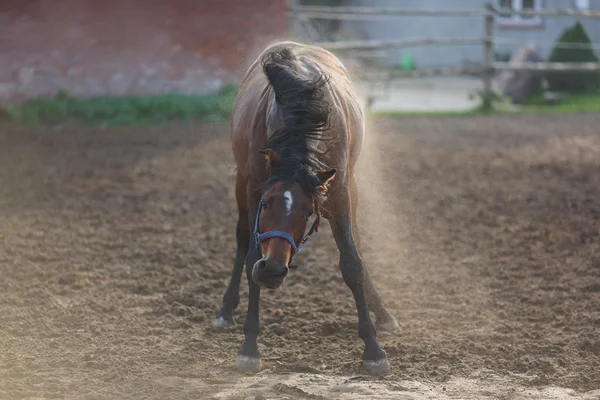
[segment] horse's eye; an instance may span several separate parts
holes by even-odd
[[[305,219],[308,220],[312,217],[313,213],[314,212],[310,212],[305,215]]]

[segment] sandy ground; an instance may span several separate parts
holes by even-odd
[[[359,361],[363,346],[356,333],[356,313],[351,294],[340,276],[334,242],[328,229],[322,229],[298,256],[299,271],[292,271],[283,289],[262,295],[260,343],[264,369],[257,377],[238,374],[233,368],[242,333],[247,290],[244,284],[236,326],[225,332],[213,332],[210,327],[228,280],[234,254],[233,168],[226,124],[140,128],[34,128],[0,125],[0,399],[593,399],[600,396],[600,115],[383,120],[369,123],[370,139],[361,164],[361,225],[366,243],[364,256],[391,310],[402,326],[397,335],[380,334],[380,343],[389,355],[393,374],[377,380],[366,376]]]

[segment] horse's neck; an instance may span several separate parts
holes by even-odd
[[[283,122],[279,108],[275,100],[274,94],[267,102],[266,113],[266,129],[267,139],[278,129],[282,126]]]

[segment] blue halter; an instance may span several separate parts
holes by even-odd
[[[287,240],[290,244],[292,248],[292,255],[289,262],[291,262],[296,253],[301,249],[312,234],[317,231],[319,219],[318,214],[312,226],[309,231],[304,237],[301,241],[299,245],[297,246],[293,238],[288,233],[281,231],[270,231],[265,233],[259,234],[259,221],[260,215],[262,210],[266,204],[266,200],[262,200],[259,202],[259,206],[255,221],[254,233],[256,250],[257,248],[260,252],[260,242],[269,238],[278,237]]]

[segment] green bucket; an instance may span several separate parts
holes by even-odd
[[[400,58],[400,65],[402,70],[410,72],[414,70],[414,59],[411,53],[403,53]]]

